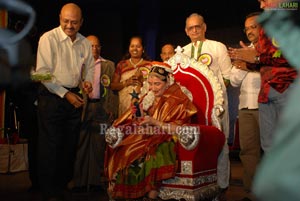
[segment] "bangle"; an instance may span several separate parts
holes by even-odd
[[[254,58],[255,64],[259,64],[260,62],[260,56],[255,56]]]

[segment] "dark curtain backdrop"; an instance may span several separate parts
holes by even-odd
[[[184,30],[186,16],[196,11],[204,16],[208,27],[207,34],[207,38],[218,40],[228,45],[232,45],[237,44],[239,40],[247,41],[242,31],[245,16],[251,12],[260,10],[257,0],[225,0],[221,1],[201,0],[122,0],[76,0],[72,1],[64,0],[24,0],[28,3],[33,6],[37,13],[37,19],[36,24],[38,33],[37,37],[44,32],[59,25],[59,13],[61,8],[65,3],[70,2],[76,3],[82,8],[84,19],[84,23],[80,32],[84,35],[94,34],[100,37],[103,46],[102,53],[103,56],[116,62],[118,62],[127,50],[128,46],[129,38],[134,35],[139,35],[143,36],[148,54],[154,59],[159,59],[160,47],[165,43],[170,43],[182,46],[189,42]]]

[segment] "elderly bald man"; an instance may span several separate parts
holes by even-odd
[[[39,179],[44,200],[49,200],[54,201],[63,199],[63,191],[72,177],[78,139],[81,123],[82,107],[85,101],[82,97],[82,93],[90,93],[92,90],[92,83],[94,71],[94,61],[90,42],[82,35],[78,32],[83,22],[82,13],[80,7],[73,3],[68,3],[63,6],[59,16],[60,24],[61,25],[43,34],[40,38],[38,46],[36,70],[38,74],[50,74],[51,80],[41,80],[41,84],[39,88],[38,103],[39,134],[38,147],[38,165]]]
[[[110,84],[115,70],[115,63],[112,61],[102,57],[101,52],[102,46],[98,37],[94,35],[90,35],[86,37],[90,41],[95,64],[95,69],[93,87],[93,91],[88,95],[86,104],[83,111],[82,120],[82,125],[79,140],[73,180],[74,186],[72,190],[74,192],[84,192],[89,191],[93,192],[97,191],[106,190],[107,186],[107,180],[104,174],[104,158],[106,145],[105,138],[105,132],[112,122],[118,115],[118,100],[119,102],[118,94],[113,92],[110,88]]]

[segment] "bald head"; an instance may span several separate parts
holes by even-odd
[[[97,36],[93,35],[89,35],[88,37],[87,35],[87,38],[90,42],[91,43],[93,56],[95,61],[99,58],[101,51],[101,45],[99,40]]]
[[[64,5],[61,10],[61,13],[68,12],[72,12],[74,14],[79,14],[81,18],[81,8],[76,4],[72,3],[68,3]]]
[[[82,17],[82,13],[80,7],[77,5],[73,3],[70,3],[66,4],[62,7],[60,15],[60,23],[61,27],[66,35],[68,35],[72,40],[73,42],[76,38],[76,35],[79,30],[81,26],[83,21]]]
[[[94,35],[90,35],[86,37],[88,40],[93,41],[99,41],[98,37]]]

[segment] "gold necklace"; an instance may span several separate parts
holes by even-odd
[[[134,68],[136,68],[143,60],[143,58],[141,58],[135,65],[132,61],[130,57],[129,61]]]

